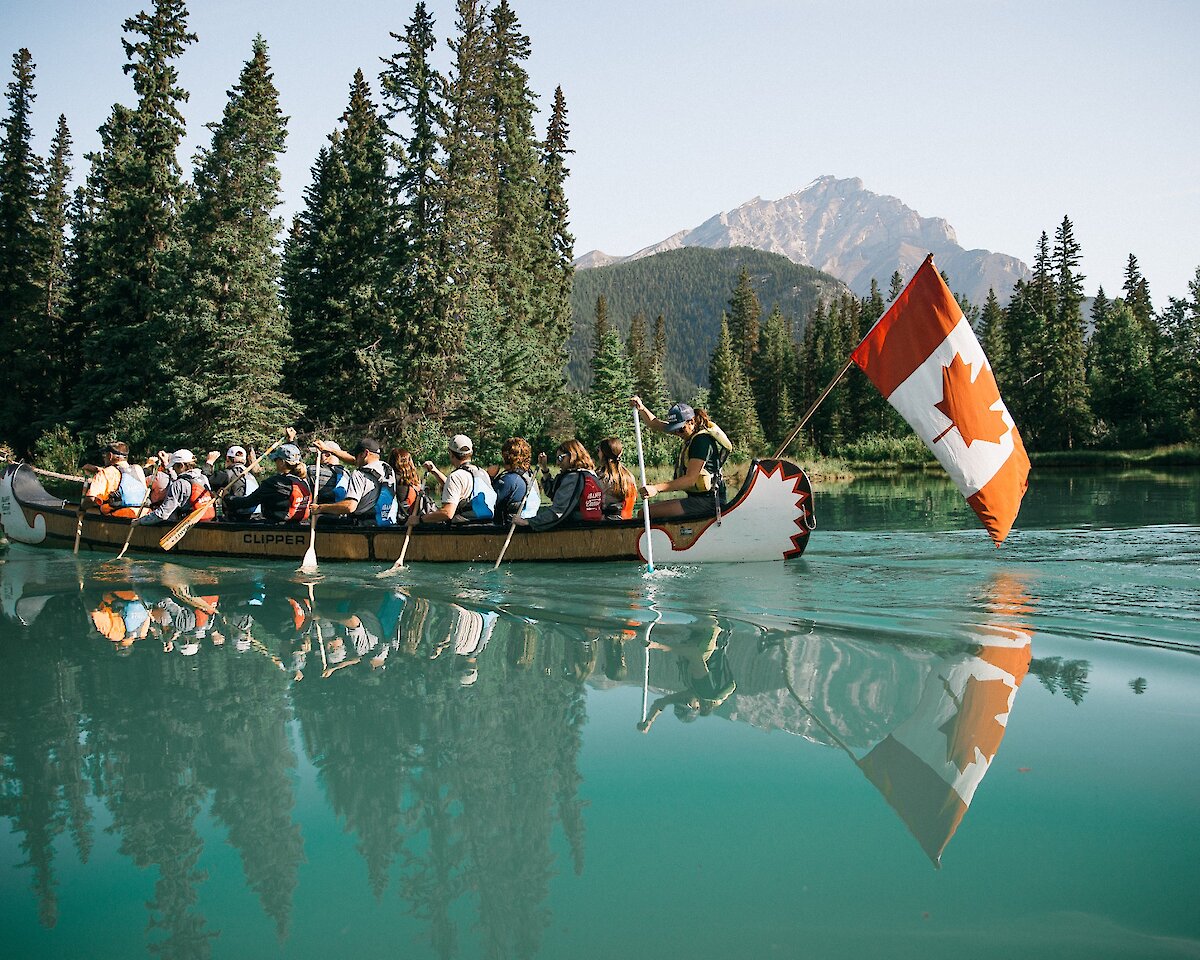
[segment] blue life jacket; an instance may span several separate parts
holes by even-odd
[[[147,486],[144,480],[140,479],[137,471],[127,462],[122,462],[116,465],[121,475],[119,487],[109,499],[113,509],[130,508],[140,508],[146,500]]]
[[[506,524],[511,522],[515,515],[527,519],[536,514],[540,508],[541,502],[539,489],[531,471],[512,471],[504,470],[497,475],[494,481],[495,486],[499,487],[504,478],[510,476],[518,478],[521,482],[519,492],[515,491],[511,497],[502,502],[498,500],[494,507],[495,518],[498,522]]]
[[[469,508],[475,519],[491,519],[495,516],[496,494],[489,476],[485,471],[471,463],[465,463],[455,469],[452,473],[461,470],[467,471],[472,479],[472,489],[469,499],[460,502],[457,509],[461,512]]]

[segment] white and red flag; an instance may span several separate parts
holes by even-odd
[[[850,356],[922,439],[964,495],[997,545],[1007,537],[1019,510],[1026,487],[1030,463],[1015,424],[1000,395],[991,367],[968,321],[929,256],[900,295]]]

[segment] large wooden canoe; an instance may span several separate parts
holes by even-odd
[[[815,522],[810,481],[802,469],[785,460],[754,460],[741,490],[728,505],[719,524],[715,519],[655,521],[651,532],[654,564],[782,560],[802,555]],[[610,560],[645,560],[645,522],[633,520],[566,525],[539,534],[519,527],[505,555],[505,561]],[[71,547],[76,533],[76,505],[50,495],[27,466],[9,465],[0,477],[0,521],[9,540],[37,546]],[[211,522],[195,525],[170,553],[183,555],[299,561],[308,549],[309,526]],[[414,527],[405,559],[415,562],[488,562],[498,558],[508,530],[491,525]],[[318,527],[316,548],[319,561],[395,561],[401,553],[405,534],[403,527]],[[129,533],[129,521],[88,512],[83,523],[81,549],[117,553]],[[138,526],[133,532],[129,549],[144,554],[164,554],[158,543],[167,526]]]

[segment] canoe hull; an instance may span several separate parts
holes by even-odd
[[[735,562],[788,559],[802,554],[815,523],[810,482],[802,469],[785,461],[754,461],[742,490],[726,509],[719,525],[715,519],[656,521],[652,526],[654,563]],[[563,526],[539,534],[519,527],[505,554],[505,561],[644,561],[647,549],[644,523],[633,520]],[[28,468],[10,466],[0,477],[0,522],[10,540],[37,546],[72,547],[76,528],[76,505],[51,497]],[[170,553],[177,555],[299,561],[308,551],[309,526],[220,523],[197,523]],[[494,562],[503,547],[507,529],[486,525],[413,528],[405,562]],[[405,540],[405,528],[342,527],[318,527],[316,549],[319,561],[391,562],[399,557]],[[89,512],[84,518],[80,549],[114,554],[122,548],[129,533],[129,521]],[[158,542],[170,526],[136,526],[132,533],[130,552],[165,555]]]

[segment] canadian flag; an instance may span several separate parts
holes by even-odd
[[[929,256],[897,299],[850,356],[927,445],[962,492],[997,545],[1006,538],[1016,518],[1027,483],[1030,463],[1016,426],[1002,399],[989,363],[969,323]]]

